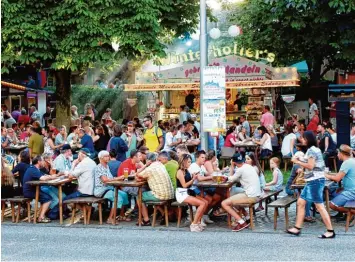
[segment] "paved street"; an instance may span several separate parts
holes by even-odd
[[[201,260],[327,260],[353,260],[354,253],[355,238],[353,234],[343,234],[332,240],[318,240],[314,232],[305,232],[300,238],[281,233],[252,233],[248,230],[239,233],[227,232],[215,232],[192,233],[185,231],[142,229],[124,228],[110,228],[56,227],[25,225],[2,225],[2,261],[47,260],[126,260],[188,260],[192,261]]]

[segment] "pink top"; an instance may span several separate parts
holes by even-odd
[[[274,116],[269,112],[267,112],[263,114],[260,121],[262,126],[266,127],[270,125],[272,125],[273,127],[274,121]]]
[[[233,132],[229,134],[226,138],[224,146],[227,147],[233,147],[235,146],[231,143],[230,139],[231,141],[231,137],[232,138],[236,139],[235,133]]]

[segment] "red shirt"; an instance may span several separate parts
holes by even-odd
[[[21,123],[25,123],[25,125],[29,123],[30,121],[30,117],[27,115],[21,115],[18,117],[18,121],[16,121],[20,124]]]
[[[224,146],[227,147],[233,147],[235,146],[231,143],[230,139],[233,138],[236,140],[236,137],[234,132],[231,133],[226,137]]]
[[[117,177],[122,176],[123,174],[124,168],[128,168],[128,174],[129,172],[129,175],[132,170],[135,171],[137,170],[136,164],[132,163],[132,159],[130,158],[127,159],[121,163],[120,167],[119,168],[117,173]]]
[[[336,111],[334,110],[330,110],[330,118],[336,118]],[[335,102],[331,103],[330,109],[331,108],[332,109],[336,109],[336,102]],[[335,128],[334,126],[333,128]]]

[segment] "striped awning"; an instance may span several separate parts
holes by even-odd
[[[9,82],[3,81],[1,81],[1,86],[3,86],[15,89],[22,91],[25,91],[26,89],[26,87],[21,85],[15,84]]]

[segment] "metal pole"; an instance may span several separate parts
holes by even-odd
[[[200,135],[201,143],[201,148],[202,150],[206,150],[208,148],[207,143],[208,140],[207,137],[208,134],[203,130],[203,98],[204,100],[203,93],[203,82],[204,84],[203,71],[204,67],[207,66],[207,61],[208,57],[207,50],[207,25],[206,4],[206,0],[200,0],[200,113],[201,131]]]

